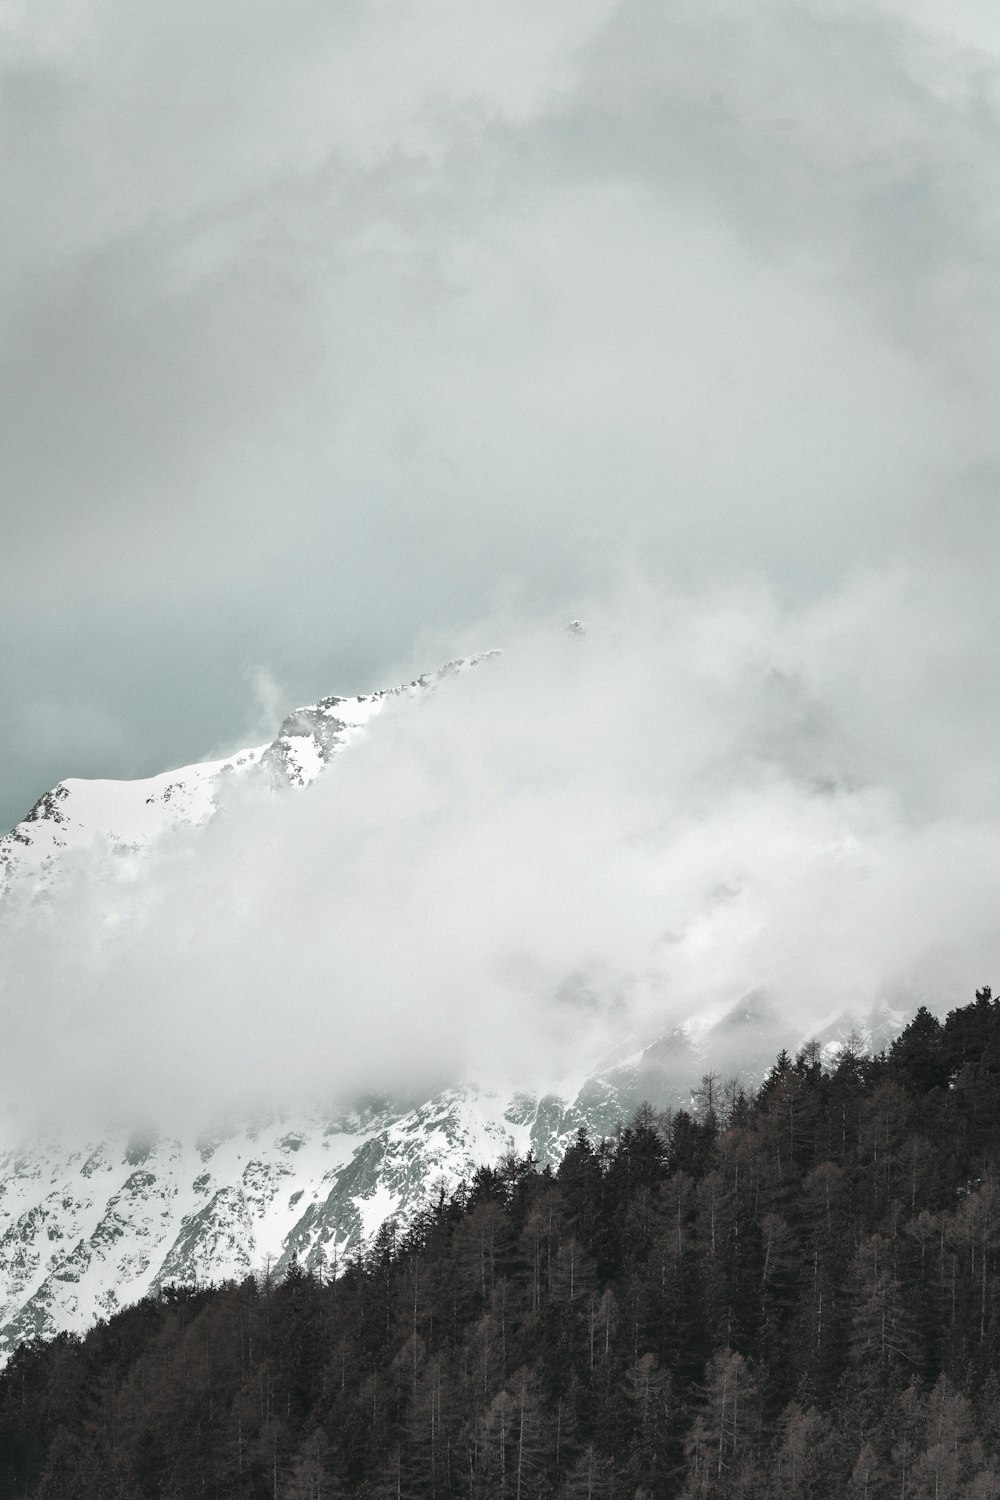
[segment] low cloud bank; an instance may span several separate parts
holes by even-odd
[[[51,900],[8,912],[2,955],[0,1093],[16,1115],[59,1104],[70,1118],[151,1118],[163,1127],[244,1102],[348,1101],[368,1091],[410,1094],[463,1079],[545,1086],[578,1075],[627,1040],[647,1041],[683,1020],[717,1018],[749,991],[761,991],[801,1036],[845,1009],[958,1003],[997,972],[1000,949],[1000,792],[995,775],[996,705],[968,688],[989,667],[986,640],[959,606],[961,579],[874,575],[806,610],[787,611],[757,590],[664,601],[633,583],[626,603],[594,611],[583,636],[542,622],[508,631],[504,653],[419,699],[398,701],[308,789],[278,793],[255,783],[230,788],[210,825],[169,835],[146,861],[95,848],[78,857]]]

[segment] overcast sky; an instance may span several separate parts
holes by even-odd
[[[783,607],[809,607],[869,576],[933,580],[935,637],[955,646],[954,673],[943,672],[960,721],[989,737],[998,725],[989,641],[997,626],[1000,318],[1000,14],[991,0],[564,0],[280,0],[0,0],[0,505],[0,822],[9,825],[60,776],[148,774],[266,734],[287,708],[329,692],[362,691],[413,674],[524,619],[576,614],[636,577],[662,595],[757,579]]]

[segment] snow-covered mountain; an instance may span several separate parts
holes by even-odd
[[[327,1271],[370,1238],[389,1215],[410,1220],[441,1183],[452,1189],[483,1163],[496,1161],[507,1149],[532,1150],[543,1160],[555,1160],[580,1124],[607,1131],[631,1102],[610,1085],[573,1102],[519,1095],[503,1098],[469,1089],[450,1090],[406,1111],[380,1101],[340,1119],[303,1115],[220,1129],[194,1140],[104,1140],[69,1152],[47,1144],[0,1153],[0,1360],[25,1338],[87,1327],[93,1320],[167,1284],[218,1281],[269,1266],[280,1275],[292,1254],[307,1267]]]
[[[169,828],[206,823],[216,810],[218,797],[229,778],[256,775],[280,786],[303,787],[312,782],[326,765],[361,733],[391,698],[416,697],[487,660],[496,653],[455,660],[409,684],[356,697],[331,696],[288,714],[272,742],[244,750],[226,759],[196,764],[149,778],[133,780],[66,779],[40,797],[23,819],[0,840],[0,899],[17,891],[34,893],[56,876],[65,857],[99,841],[129,853],[150,845]]]
[[[607,1133],[645,1097],[658,1104],[675,1103],[721,1050],[748,1077],[759,1076],[789,1037],[762,995],[748,995],[723,1014],[651,1039],[624,1039],[615,1058],[595,1058],[588,1074],[536,1092],[497,1093],[456,1080],[455,1086],[424,1099],[370,1099],[339,1115],[317,1110],[216,1124],[186,1138],[112,1137],[75,1144],[0,1142],[0,1360],[24,1338],[88,1326],[94,1319],[167,1284],[214,1282],[271,1265],[279,1275],[293,1255],[310,1268],[328,1270],[371,1238],[388,1215],[410,1220],[442,1184],[449,1190],[509,1149],[532,1150],[541,1162],[556,1161],[581,1125],[596,1137]],[[207,825],[231,777],[254,777],[277,790],[306,786],[370,727],[390,698],[419,698],[486,659],[481,656],[450,663],[440,671],[399,688],[355,698],[330,697],[289,714],[273,741],[227,758],[138,781],[67,780],[45,794],[0,844],[0,909],[46,898],[57,887],[66,861],[85,862],[90,845],[142,860],[163,833],[180,825]],[[819,1034],[832,1045],[851,1028],[852,1020],[830,1017]],[[890,1033],[900,1019],[889,1013],[872,1021],[875,1032]]]

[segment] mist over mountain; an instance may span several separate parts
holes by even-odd
[[[169,818],[139,853],[127,827],[63,850],[39,897],[36,876],[8,880],[3,912],[1,1096],[15,1118],[43,1111],[96,1128],[110,1107],[119,1123],[202,1121],[219,1109],[317,1101],[342,1107],[368,1092],[414,1099],[461,1080],[496,1087],[578,1086],[585,1075],[681,1026],[695,1039],[750,996],[775,1035],[815,1035],[847,1014],[863,1020],[876,1008],[950,1003],[997,963],[1000,923],[990,891],[1000,845],[998,794],[990,789],[989,711],[953,712],[953,642],[934,635],[943,590],[920,579],[874,577],[810,610],[783,611],[762,592],[722,592],[710,603],[640,597],[589,620],[585,634],[542,625],[516,634],[496,656],[418,689],[387,695],[325,765],[290,715],[285,743],[310,747],[308,782],[286,764],[278,783],[261,746],[238,773],[219,774],[195,822]],[[739,1071],[741,1042],[712,1066]],[[185,772],[155,783],[162,798]]]
[[[0,1358],[31,1336],[90,1327],[95,1318],[171,1284],[201,1285],[298,1260],[321,1275],[370,1243],[386,1216],[413,1223],[438,1183],[449,1191],[512,1148],[556,1164],[580,1127],[601,1138],[642,1102],[682,1107],[705,1071],[756,1086],[780,1048],[816,1040],[831,1059],[853,1033],[877,1052],[922,1001],[944,1012],[997,964],[1000,930],[992,883],[1000,848],[987,710],[953,708],[955,642],[938,628],[950,605],[942,580],[873,576],[810,610],[787,611],[759,590],[666,600],[636,581],[617,608],[567,626],[547,620],[401,686],[294,708],[265,743],[139,782],[72,780],[50,789],[0,843],[0,1098]]]

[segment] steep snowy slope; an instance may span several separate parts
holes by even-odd
[[[151,843],[168,828],[185,823],[202,824],[214,810],[214,796],[219,779],[226,774],[242,774],[260,763],[267,747],[257,747],[226,760],[195,765],[146,779],[132,781],[67,779],[42,796],[18,824],[0,840],[0,893],[12,890],[16,882],[36,888],[58,871],[60,859],[70,852],[84,849],[97,840],[106,841],[121,852],[133,851]]]
[[[399,1111],[380,1101],[339,1120],[307,1115],[274,1119],[189,1140],[106,1140],[68,1153],[48,1144],[0,1154],[0,1360],[25,1338],[87,1327],[93,1320],[169,1283],[196,1284],[236,1277],[270,1266],[280,1275],[293,1255],[313,1270],[327,1271],[371,1238],[389,1215],[407,1223],[442,1184],[450,1192],[480,1164],[494,1162],[511,1148],[555,1161],[581,1123],[600,1135],[628,1110],[633,1100],[612,1085],[595,1086],[569,1106],[555,1096],[538,1099],[522,1094],[505,1099],[470,1089],[449,1090],[410,1110]]]
[[[170,827],[205,824],[216,809],[218,794],[228,777],[262,775],[277,785],[301,787],[311,783],[329,761],[350,744],[379,713],[388,699],[416,696],[496,655],[489,651],[475,657],[459,659],[408,684],[352,698],[328,697],[289,713],[271,744],[245,749],[226,759],[196,764],[149,778],[129,781],[68,778],[40,797],[24,818],[0,840],[0,895],[39,890],[57,873],[62,859],[99,841],[126,855],[149,846]]]

